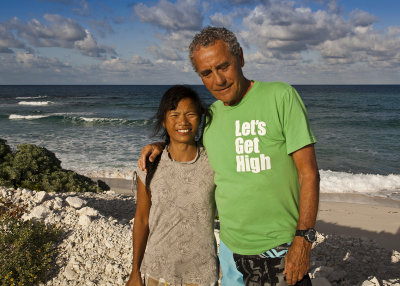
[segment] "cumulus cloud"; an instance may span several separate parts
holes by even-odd
[[[211,26],[224,27],[229,28],[232,24],[234,15],[232,14],[228,15],[224,15],[221,13],[216,13],[210,16]]]
[[[202,27],[203,17],[203,13],[202,13],[199,0],[179,0],[174,3],[164,0],[160,0],[155,6],[149,7],[142,3],[140,3],[133,8],[140,21],[153,24],[163,29],[175,31],[183,29],[192,30],[198,30]]]
[[[351,12],[350,16],[351,18],[351,22],[352,22],[354,26],[366,27],[370,26],[375,22],[377,21],[377,18],[369,13],[368,12],[357,9],[357,10]]]
[[[131,63],[135,65],[150,66],[154,65],[153,64],[150,60],[142,57],[138,55],[133,55],[131,58]]]
[[[0,53],[13,53],[13,49],[12,51],[11,48],[18,48],[22,49],[26,48],[25,44],[21,41],[15,38],[15,37],[12,32],[8,29],[8,25],[0,23]]]
[[[306,62],[302,54],[315,51],[326,64],[349,64],[362,63],[372,66],[398,66],[400,49],[399,35],[396,29],[389,28],[386,33],[373,30],[373,25],[377,20],[375,16],[360,10],[352,11],[348,20],[343,16],[341,10],[336,1],[328,1],[326,10],[320,10],[314,11],[309,8],[295,6],[296,2],[271,0],[269,3],[257,5],[243,20],[244,29],[238,33],[238,37],[245,47],[256,47],[257,52],[248,57],[249,62],[258,63],[269,63],[271,58],[282,60],[282,64],[289,64]]]
[[[152,55],[155,59],[159,59],[173,61],[178,61],[182,60],[182,58],[180,54],[177,50],[170,47],[162,46],[163,47],[154,46],[150,46],[152,47],[148,47],[148,50]]]
[[[76,21],[59,15],[46,14],[42,17],[49,22],[49,25],[43,25],[38,19],[33,19],[27,23],[23,23],[17,18],[13,18],[10,23],[12,28],[16,29],[19,37],[25,39],[31,44],[37,47],[57,47],[72,48],[75,41],[83,39],[86,35],[84,30]]]
[[[85,31],[86,35],[83,40],[77,41],[74,44],[75,48],[80,51],[83,55],[86,55],[92,57],[101,57],[105,54],[111,54],[116,55],[116,53],[113,48],[106,46],[102,45],[98,45],[97,41],[96,40],[91,34],[88,30]]]
[[[27,52],[32,50],[24,43],[26,42],[35,47],[60,47],[70,49],[76,49],[84,55],[95,57],[103,57],[108,54],[115,55],[116,53],[113,48],[103,45],[99,45],[96,40],[89,31],[82,28],[75,20],[58,15],[52,14],[46,14],[42,17],[49,23],[48,25],[41,23],[38,19],[33,19],[26,23],[21,21],[15,17],[6,23],[0,24],[0,50],[4,51],[8,51],[14,48],[24,48]],[[13,31],[16,31],[16,36],[14,36]]]
[[[258,5],[242,22],[247,29],[240,33],[241,38],[248,44],[256,45],[261,50],[267,49],[274,50],[276,54],[297,53],[308,49],[309,45],[317,45],[329,39],[336,39],[346,35],[348,31],[348,24],[341,18],[321,10],[313,12],[308,8],[296,8],[293,2],[277,2],[273,5],[269,6]]]
[[[126,62],[123,60],[119,58],[111,58],[113,59],[105,60],[101,65],[101,69],[111,72],[126,72],[129,70]]]
[[[27,68],[46,69],[52,69],[57,71],[61,68],[68,68],[72,67],[67,63],[64,63],[55,58],[48,58],[39,56],[29,53],[17,53],[15,58],[17,63],[21,64],[22,66]]]
[[[389,29],[386,34],[380,34],[368,27],[363,29],[360,28],[355,30],[353,34],[347,36],[335,41],[327,41],[317,47],[317,49],[323,58],[330,64],[341,64],[358,63],[362,62],[375,67],[400,67],[400,28],[397,32],[393,32],[393,30]]]

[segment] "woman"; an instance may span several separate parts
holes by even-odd
[[[133,260],[132,271],[127,286],[138,285],[143,285],[142,276],[144,276],[146,285],[179,285],[213,285],[218,279],[218,273],[216,247],[214,232],[214,221],[215,209],[213,172],[210,168],[205,150],[195,139],[199,129],[201,117],[208,114],[207,110],[203,107],[197,93],[185,86],[174,86],[167,90],[162,99],[156,117],[155,135],[161,130],[166,142],[166,147],[162,153],[148,169],[148,174],[138,169],[137,206],[134,223],[133,236]]]

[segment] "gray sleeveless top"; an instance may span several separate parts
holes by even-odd
[[[200,147],[196,158],[188,162],[178,162],[171,159],[165,147],[157,169],[150,184],[152,203],[149,216],[149,234],[145,252],[141,267],[141,272],[155,279],[163,278],[170,284],[209,284],[218,280],[218,273],[216,247],[214,232],[215,203],[214,194],[215,187],[214,182],[214,173],[209,165],[205,149]],[[146,173],[138,169],[138,175],[142,182],[145,183]]]

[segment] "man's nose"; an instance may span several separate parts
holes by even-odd
[[[222,73],[218,71],[215,74],[215,82],[216,84],[221,86],[225,84],[226,83],[226,79],[223,73]]]

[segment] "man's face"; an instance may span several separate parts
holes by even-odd
[[[217,100],[221,100],[226,105],[234,105],[240,102],[246,91],[245,88],[245,79],[242,72],[242,68],[244,64],[243,55],[239,57],[232,55],[227,44],[221,40],[217,40],[214,44],[206,47],[201,46],[199,50],[195,50],[193,54],[193,58],[199,74],[204,84]]]

